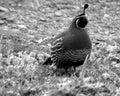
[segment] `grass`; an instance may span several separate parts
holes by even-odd
[[[5,2],[8,0],[1,0],[0,5],[10,10],[4,13],[4,12],[0,14],[0,74],[0,96],[119,96],[120,94],[120,54],[119,56],[120,50],[120,42],[119,44],[120,39],[119,35],[120,35],[119,29],[120,23],[120,10],[119,5],[120,7],[120,2],[116,0],[112,1],[113,0],[106,0],[102,1],[98,0],[90,0],[92,1],[86,0],[71,0],[52,0],[54,1],[46,0],[39,0],[40,4],[38,9],[34,9],[34,4],[30,5],[32,1],[28,2],[27,0],[23,0],[26,2],[18,2],[19,4],[14,3],[14,1],[9,0],[9,2]],[[83,4],[87,3],[90,5],[87,11],[87,15],[89,20],[89,23],[87,27],[92,43],[92,51],[89,64],[87,64],[86,72],[83,84],[81,84],[80,78],[75,76],[67,77],[69,76],[54,76],[53,71],[49,66],[45,66],[41,65],[45,58],[49,56],[50,51],[49,51],[51,39],[53,37],[67,29],[71,21],[71,19],[81,12]]]

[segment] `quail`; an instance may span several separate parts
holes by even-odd
[[[85,4],[84,7],[83,13],[76,16],[72,21],[69,28],[67,29],[69,30],[67,30],[55,37],[51,45],[52,45],[51,49],[51,53],[50,57],[48,57],[44,63],[43,64],[43,65],[47,65],[52,64],[56,66],[56,68],[64,68],[65,70],[69,70],[67,69],[73,67],[74,69],[79,66],[83,64],[85,60],[87,55],[90,55],[92,47],[91,41],[88,34],[86,28],[87,23],[88,25],[88,20],[86,16],[85,15],[85,11],[88,7],[88,4]]]

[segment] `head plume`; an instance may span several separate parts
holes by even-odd
[[[85,15],[85,11],[88,7],[88,4],[85,4],[84,7],[83,13],[77,16],[76,17],[76,26],[79,27],[83,28],[87,25],[88,21],[87,17]]]

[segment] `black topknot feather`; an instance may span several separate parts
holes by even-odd
[[[85,15],[85,11],[88,7],[90,5],[86,4],[85,3],[84,8],[83,14]]]
[[[89,5],[87,4],[84,5],[84,10],[88,8]]]

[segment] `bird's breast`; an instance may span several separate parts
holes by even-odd
[[[76,35],[67,36],[65,37],[63,43],[67,51],[69,49],[78,50],[87,49],[91,48],[91,41],[88,35],[86,34],[76,34],[78,35],[74,34]]]
[[[83,49],[81,50],[68,50],[63,52],[59,52],[55,53],[58,55],[55,56],[56,60],[60,61],[64,61],[62,62],[67,61],[77,62],[80,61],[85,60],[85,59],[88,53],[89,55],[91,51],[91,49]]]

